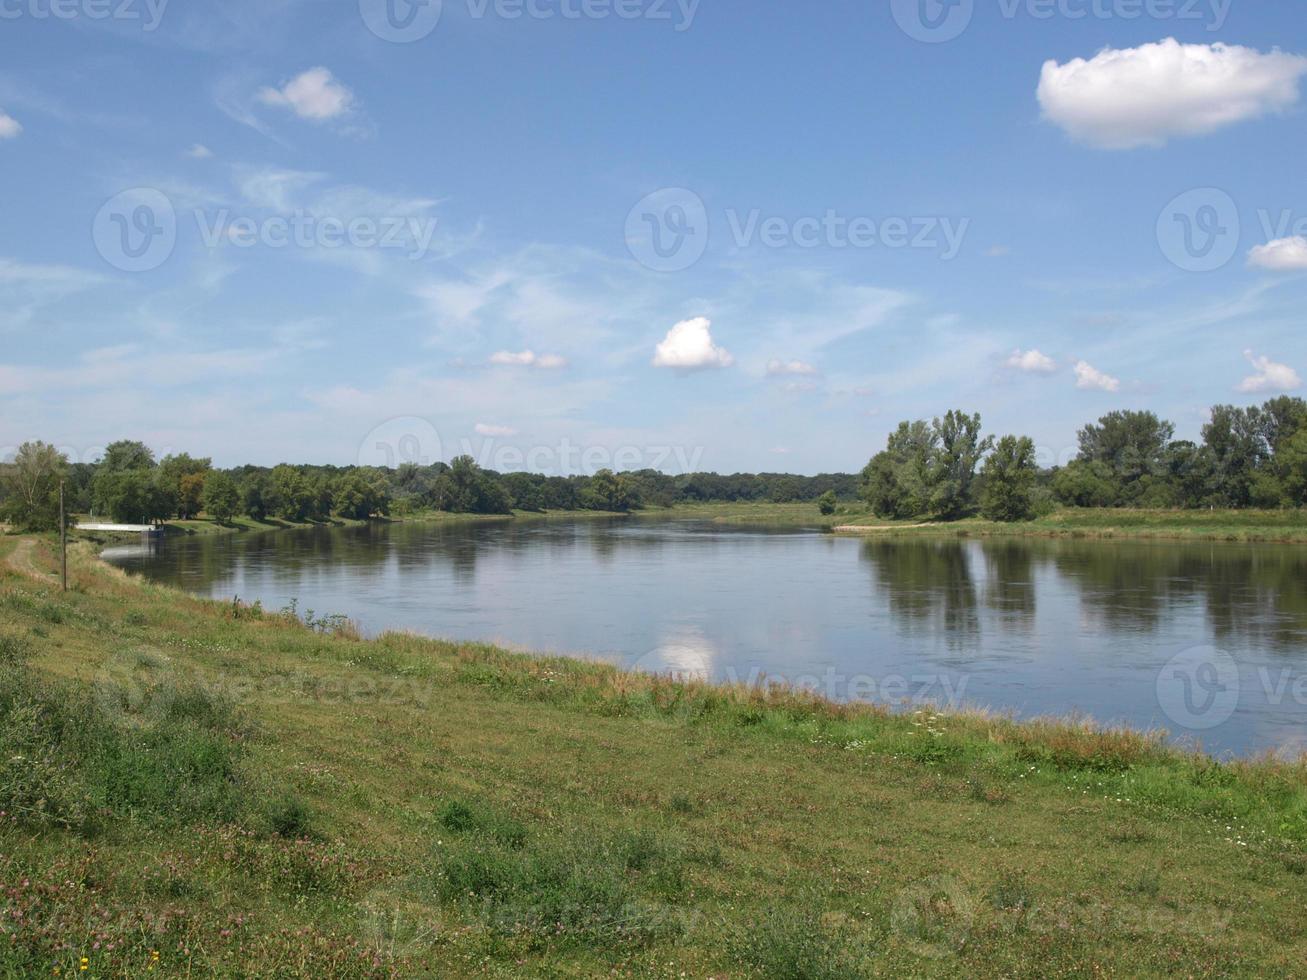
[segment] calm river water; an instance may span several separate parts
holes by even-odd
[[[1307,548],[1269,545],[1025,540],[853,539],[810,531],[737,528],[706,523],[615,519],[461,524],[402,524],[164,540],[147,548],[113,548],[105,556],[128,569],[201,595],[259,601],[272,610],[296,600],[301,611],[347,614],[371,634],[394,628],[610,660],[623,665],[722,680],[785,679],[839,698],[986,706],[1020,716],[1082,713],[1102,722],[1164,728],[1213,752],[1240,755],[1307,745]]]

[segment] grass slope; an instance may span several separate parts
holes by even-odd
[[[969,716],[895,715],[787,694],[674,683],[591,664],[392,634],[367,643],[243,607],[192,599],[104,568],[84,545],[73,555],[71,593],[57,592],[48,540],[0,537],[0,930],[0,976],[576,976],[833,978],[875,976],[1293,975],[1307,947],[1307,768],[1281,763],[1226,765],[1169,751],[1142,735]]]

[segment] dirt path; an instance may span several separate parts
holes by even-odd
[[[36,541],[30,538],[25,538],[18,541],[6,560],[7,565],[19,574],[34,578],[47,579],[51,573],[42,570],[33,562],[33,557]]]

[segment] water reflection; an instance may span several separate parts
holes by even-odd
[[[199,594],[259,600],[272,609],[297,599],[301,608],[348,615],[372,633],[391,628],[511,644],[520,648],[603,657],[646,669],[720,678],[861,676],[879,683],[892,676],[966,678],[968,699],[1022,715],[1080,712],[1145,728],[1165,723],[1154,686],[1162,666],[1186,649],[1206,645],[1229,651],[1255,694],[1216,735],[1203,735],[1210,748],[1267,749],[1303,734],[1307,705],[1266,695],[1257,671],[1298,681],[1307,669],[1307,550],[1291,546],[1019,539],[847,538],[686,522],[593,519],[584,521],[393,525],[176,539],[109,550],[109,560]]]
[[[963,543],[951,540],[919,540],[879,538],[863,542],[862,557],[874,567],[874,584],[887,598],[890,610],[906,633],[930,632],[942,637],[953,649],[976,646],[980,632],[976,587],[971,571],[969,549]]]

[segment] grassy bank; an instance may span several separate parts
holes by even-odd
[[[838,523],[854,528],[864,526],[896,533],[971,535],[976,536],[1009,535],[1092,538],[1139,538],[1281,542],[1307,542],[1307,511],[1211,510],[1139,510],[1112,508],[1090,509],[1062,508],[1047,516],[1032,521],[1007,524],[975,518],[949,522],[886,521],[867,515]]]
[[[1299,970],[1307,932],[1307,767],[1273,762],[1225,765],[1167,750],[1155,738],[1054,724],[1018,725],[977,715],[891,714],[758,690],[677,684],[593,664],[390,634],[369,642],[317,631],[287,617],[183,596],[103,567],[85,545],[74,552],[67,596],[52,585],[53,550],[46,538],[0,537],[0,924],[0,976],[547,976],[839,978],[865,976],[1289,975]]]

